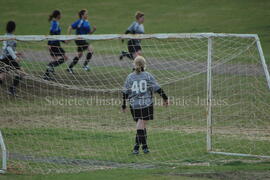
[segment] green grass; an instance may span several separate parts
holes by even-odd
[[[93,97],[121,100],[121,96],[117,93],[92,93],[63,89],[58,87],[52,88],[46,84],[34,82],[30,80],[22,82],[20,89],[20,99],[10,99],[4,95],[0,96],[0,106],[3,110],[1,119],[3,120],[1,125],[8,148],[10,152],[39,157],[49,157],[75,159],[97,160],[103,162],[128,163],[147,163],[166,166],[174,163],[177,167],[185,163],[210,163],[210,171],[215,166],[223,166],[225,161],[253,161],[257,159],[211,155],[206,153],[205,129],[206,125],[205,104],[195,105],[198,96],[203,100],[206,94],[205,87],[205,74],[200,74],[190,78],[164,86],[165,91],[171,96],[178,98],[185,97],[190,100],[191,105],[182,105],[172,104],[169,108],[155,107],[155,120],[149,124],[149,144],[152,151],[150,155],[130,156],[130,152],[134,139],[134,126],[129,113],[121,114],[118,104],[112,105],[100,105],[96,102],[89,104],[85,103]],[[245,133],[251,133],[250,129],[264,129],[270,126],[267,120],[267,107],[262,103],[269,104],[266,88],[258,86],[264,82],[263,77],[224,75],[215,75],[213,81],[214,87],[213,91],[217,98],[225,98],[228,104],[213,107],[214,128],[213,143],[215,150],[232,152],[268,155],[269,142],[265,139],[269,134],[257,133],[245,137]],[[12,173],[18,169],[22,173],[45,172],[54,168],[55,164],[51,163],[45,163],[27,162],[11,159],[9,167]],[[53,101],[77,100],[83,103],[80,105],[70,104],[58,105],[53,103]],[[98,74],[106,67],[94,67],[88,76],[96,74],[98,78],[102,78],[102,74]],[[85,77],[79,75],[69,83],[84,86],[79,79]],[[33,68],[30,63],[27,70],[30,74],[41,73]],[[62,68],[57,69],[58,79],[66,76]],[[74,166],[62,166],[58,164],[56,169],[65,169],[65,173]],[[185,73],[167,71],[167,73],[173,73],[177,76],[185,76]],[[124,69],[113,67],[116,76]],[[68,84],[70,78],[66,77],[61,82]],[[94,85],[89,78],[84,85]],[[242,132],[238,132],[237,127],[242,127]],[[253,110],[255,104],[260,111]],[[261,95],[254,89],[254,85],[259,90]],[[91,168],[90,164],[82,168]],[[196,81],[196,89],[192,84]],[[242,86],[231,86],[240,84]],[[266,96],[261,97],[264,92]],[[217,85],[222,82],[222,86]]]
[[[122,0],[112,1],[108,0],[102,1],[95,0],[90,3],[86,0],[81,0],[79,4],[74,0],[70,0],[63,2],[62,0],[46,1],[39,2],[34,0],[19,1],[17,0],[5,0],[5,6],[0,7],[2,13],[0,25],[0,33],[4,33],[5,22],[11,19],[16,20],[18,25],[17,34],[48,34],[49,25],[47,18],[51,11],[57,8],[61,10],[63,14],[62,21],[63,34],[66,34],[67,26],[77,18],[77,13],[80,9],[85,8],[89,9],[89,20],[98,27],[96,34],[123,33],[127,27],[134,19],[133,17],[136,10],[144,11],[146,14],[145,28],[147,33],[178,33],[201,32],[244,33],[255,33],[260,35],[267,61],[270,54],[270,37],[268,31],[268,21],[265,17],[269,16],[270,1],[264,0],[259,1],[255,0],[208,0],[204,1],[196,0],[189,1],[185,0],[171,0],[165,3],[163,0],[150,0],[146,2],[142,0],[134,1],[128,1]]]

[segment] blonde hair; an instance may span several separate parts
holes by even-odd
[[[140,17],[144,16],[144,13],[140,11],[137,11],[135,14],[135,18],[138,20]]]
[[[144,57],[142,56],[137,56],[134,60],[134,69],[137,74],[141,73],[140,72],[144,71],[144,70],[146,66],[146,61]]]

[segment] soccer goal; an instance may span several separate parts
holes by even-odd
[[[23,53],[20,63],[25,75],[17,88],[17,97],[10,96],[7,92],[14,79],[19,73],[14,67],[0,62],[1,72],[6,74],[0,89],[0,136],[2,173],[7,170],[19,173],[49,173],[78,172],[98,169],[117,168],[149,168],[162,165],[187,165],[201,163],[209,165],[231,161],[251,160],[269,161],[270,155],[270,79],[267,65],[258,36],[254,34],[227,34],[205,33],[193,33],[189,34],[162,34],[124,35],[110,34],[106,35],[64,36],[13,36],[12,40],[17,40],[17,52]],[[150,150],[149,154],[130,155],[134,144],[135,123],[132,119],[130,112],[121,113],[122,87],[126,78],[132,71],[133,65],[131,60],[125,57],[120,61],[119,56],[122,51],[128,51],[127,42],[131,39],[141,39],[142,53],[147,62],[147,71],[151,72],[169,97],[170,104],[167,108],[162,106],[162,99],[157,95],[153,95],[154,101],[154,120],[148,123],[147,138]],[[66,53],[68,60],[54,69],[51,73],[52,80],[44,79],[44,74],[49,63],[54,60],[51,56],[47,44],[48,40],[56,40],[67,41],[61,44]],[[82,66],[85,60],[86,52],[73,69],[74,75],[65,70],[77,54],[76,39],[86,39],[95,51],[89,63],[90,70],[86,71]],[[0,36],[1,43],[11,37]]]

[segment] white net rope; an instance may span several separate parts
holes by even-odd
[[[91,71],[83,71],[82,66],[85,59],[85,55],[74,68],[75,75],[66,72],[68,65],[76,55],[76,46],[73,40],[78,36],[16,36],[17,42],[17,51],[22,52],[24,56],[20,64],[27,74],[20,83],[18,89],[18,97],[8,96],[6,92],[16,72],[11,67],[0,89],[0,126],[9,154],[8,168],[17,172],[26,173],[45,173],[76,172],[95,169],[101,169],[122,167],[143,168],[175,164],[210,163],[217,163],[244,158],[220,156],[208,154],[206,150],[207,78],[208,38],[211,37],[213,41],[212,82],[213,98],[212,117],[213,121],[212,150],[222,152],[241,153],[270,156],[269,145],[270,126],[269,118],[270,95],[256,43],[258,39],[256,35],[196,34],[158,34],[135,36],[141,40],[142,52],[147,61],[147,70],[153,74],[170,98],[171,103],[168,108],[161,107],[162,101],[158,95],[154,96],[155,104],[155,119],[148,124],[148,142],[151,153],[146,155],[132,156],[131,151],[134,144],[135,124],[131,117],[130,112],[123,114],[120,110],[122,96],[121,91],[124,82],[128,74],[132,72],[132,61],[128,59],[118,60],[121,50],[127,50],[126,43],[122,43],[120,39],[127,39],[135,37],[127,35],[110,35],[80,36],[88,40],[94,49],[94,53],[90,63]],[[62,45],[69,60],[55,69],[54,81],[47,81],[42,78],[48,64],[51,60],[46,41],[51,38],[71,41]],[[7,66],[2,63],[0,67]],[[2,35],[1,40],[6,40]]]

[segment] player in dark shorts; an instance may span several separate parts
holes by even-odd
[[[132,60],[135,58],[137,57],[135,56],[141,55],[141,49],[142,51],[141,44],[141,40],[135,39],[130,39],[127,44],[128,46],[128,52],[122,51],[120,56],[119,59],[121,60],[125,57],[127,57]],[[144,13],[138,11],[135,15],[136,21],[133,22],[128,28],[125,33],[126,34],[144,34],[144,24],[143,26],[144,20]],[[122,42],[124,42],[123,40]]]
[[[50,74],[54,74],[54,68],[64,63],[68,58],[65,54],[65,52],[63,48],[61,46],[61,41],[59,40],[51,40],[49,41],[48,42],[48,46],[50,54],[53,59],[53,61],[48,64],[46,71],[43,78],[46,80],[53,80],[53,79]],[[49,20],[51,24],[50,29],[50,35],[60,35],[61,33],[61,28],[59,24],[59,22],[61,18],[61,12],[58,10],[54,10],[50,16],[49,15]]]
[[[90,68],[88,65],[89,62],[92,57],[93,53],[93,49],[86,40],[75,40],[75,44],[77,45],[77,50],[78,54],[73,60],[69,66],[69,67],[67,70],[68,72],[73,74],[73,67],[78,63],[79,59],[83,56],[83,52],[86,51],[87,51],[86,59],[83,65],[83,69],[86,71],[90,70]],[[70,34],[72,29],[75,30],[76,30],[76,35],[83,35],[92,34],[96,31],[96,27],[94,25],[92,29],[89,21],[88,23],[88,11],[84,9],[78,13],[79,19],[72,24],[68,29],[68,34]]]
[[[20,53],[16,52],[16,48],[17,42],[14,40],[5,40],[7,41],[3,41],[3,53],[1,57],[0,58],[0,85],[2,85],[6,74],[9,71],[14,71],[15,75],[12,84],[9,88],[7,93],[13,96],[16,96],[16,89],[18,85],[24,74],[24,73],[20,66],[19,62],[21,59],[19,58],[23,55]],[[9,21],[6,26],[6,36],[11,38],[14,36],[15,28],[16,30],[16,25],[14,21]]]
[[[126,100],[129,99],[130,109],[133,118],[136,123],[137,132],[135,138],[135,144],[133,150],[133,154],[139,154],[140,145],[142,145],[142,149],[144,153],[150,153],[147,145],[147,141],[146,124],[148,120],[154,120],[154,113],[153,102],[152,97],[154,92],[159,93],[163,100],[165,106],[169,105],[168,104],[168,97],[158,84],[153,76],[148,72],[144,71],[145,67],[145,59],[141,56],[137,56],[134,61],[134,72],[128,75],[124,85],[123,92],[123,99],[122,110],[125,111],[126,109]]]

